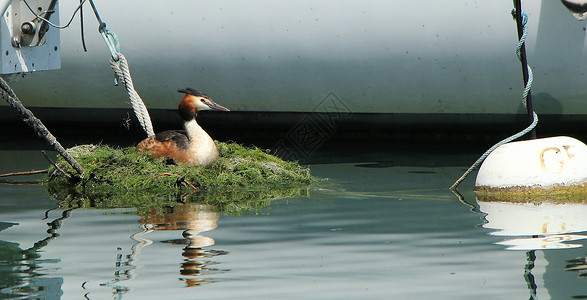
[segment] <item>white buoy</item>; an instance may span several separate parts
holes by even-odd
[[[514,142],[502,145],[493,151],[485,160],[479,170],[475,184],[476,190],[491,191],[503,191],[508,189],[525,192],[532,191],[539,193],[548,193],[550,189],[564,187],[583,187],[587,180],[587,145],[576,139],[564,136],[554,137]]]

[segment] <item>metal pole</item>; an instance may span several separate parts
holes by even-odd
[[[522,17],[521,0],[513,0],[515,9],[515,17],[517,26],[518,38],[521,39],[523,35],[524,30],[524,26],[522,21]],[[520,55],[522,67],[524,86],[526,86],[528,82],[529,78],[528,67],[526,55],[525,41],[520,50]],[[529,91],[526,99],[527,107],[527,113],[531,124],[533,121],[533,107],[532,102],[531,91]],[[536,130],[532,128],[532,130],[529,134],[529,139],[536,139]]]

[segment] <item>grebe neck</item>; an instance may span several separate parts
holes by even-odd
[[[190,142],[189,151],[191,154],[194,165],[206,166],[211,164],[218,159],[219,154],[216,146],[213,140],[201,127],[194,118],[194,119],[184,122],[184,127],[187,132],[188,137]]]

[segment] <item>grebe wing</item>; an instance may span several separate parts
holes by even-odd
[[[189,147],[189,141],[186,130],[167,130],[169,131],[164,131],[156,134],[154,139],[160,142],[169,142],[169,141],[177,145],[178,148],[183,150],[187,150]]]

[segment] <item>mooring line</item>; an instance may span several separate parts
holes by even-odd
[[[84,170],[79,164],[65,149],[57,140],[40,120],[34,116],[34,114],[23,105],[9,85],[0,76],[0,96],[6,100],[21,116],[24,122],[32,128],[37,134],[37,135],[43,139],[57,151],[83,178]]]
[[[123,83],[127,90],[133,110],[140,124],[149,137],[154,134],[152,123],[147,109],[138,93],[134,88],[127,61],[120,52],[117,35],[106,28],[106,23],[102,21],[93,0],[89,1],[99,25],[98,31],[104,39],[110,51],[112,59],[115,63],[110,64],[116,76],[115,83],[117,86],[119,79]],[[45,18],[35,12],[27,2],[23,0],[29,11],[46,24],[57,29],[64,29],[70,26],[76,14],[81,11],[83,6],[87,0],[80,0],[79,4],[72,14],[70,20],[63,26],[57,25],[47,20],[53,12],[52,10],[45,12],[49,17]],[[83,32],[83,15],[79,14],[82,21],[82,43],[85,52],[85,42]]]
[[[98,30],[108,46],[111,56],[111,66],[115,74],[115,84],[117,85],[120,80],[124,86],[125,86],[133,109],[138,120],[141,126],[148,136],[154,135],[154,131],[149,113],[143,101],[138,93],[134,88],[128,63],[125,57],[120,52],[120,48],[118,38],[114,32],[106,28],[106,24],[100,17],[96,7],[93,1],[89,0],[90,3],[99,24]]]
[[[118,53],[118,62],[111,58],[110,62],[112,68],[116,75],[125,87],[129,96],[130,101],[136,116],[140,124],[149,137],[155,134],[150,116],[148,110],[137,91],[134,88],[132,80],[128,63],[125,57],[122,53]]]
[[[485,152],[482,156],[478,158],[476,162],[472,164],[466,172],[449,188],[453,190],[456,189],[459,184],[475,169],[484,161],[486,157],[498,147],[515,140],[523,136],[528,133],[535,128],[538,122],[538,117],[536,113],[533,114],[534,119],[532,123],[528,127],[514,135],[502,140],[494,145]]]
[[[454,191],[466,177],[484,161],[486,157],[498,147],[515,140],[533,131],[536,127],[538,123],[538,116],[532,109],[531,101],[529,101],[531,86],[533,82],[533,74],[531,68],[527,65],[525,57],[525,49],[524,47],[526,38],[528,33],[527,25],[528,15],[519,8],[519,4],[515,4],[520,13],[523,30],[516,48],[516,54],[522,65],[527,70],[523,70],[525,86],[522,96],[522,105],[528,110],[532,117],[532,123],[525,129],[507,138],[502,140],[491,147],[472,164],[458,180],[449,188]],[[512,11],[512,15],[516,18],[516,8]]]

